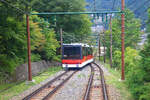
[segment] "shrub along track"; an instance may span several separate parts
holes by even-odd
[[[108,97],[106,86],[104,76],[103,71],[98,64],[94,63],[92,63],[91,66],[91,75],[90,75],[88,83],[85,94],[83,98],[83,100],[109,100]]]
[[[65,71],[65,72],[61,74],[52,80],[50,81],[46,84],[41,87],[30,94],[23,99],[24,100],[47,100],[54,94],[55,94],[58,89],[60,89],[72,76],[78,71]]]

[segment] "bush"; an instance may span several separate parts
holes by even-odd
[[[3,55],[5,54],[1,55],[0,56],[0,72],[4,74],[4,73],[11,74],[12,74],[14,70],[17,65],[17,59],[12,59],[8,57],[6,56],[8,55]]]
[[[41,56],[38,54],[31,54],[31,61],[34,62],[41,60]]]
[[[113,62],[113,67],[119,69],[120,69],[121,65],[121,51],[117,50],[113,52],[115,53],[114,54],[112,62]]]
[[[61,62],[61,55],[56,55],[58,56],[54,56],[53,59],[55,61]]]

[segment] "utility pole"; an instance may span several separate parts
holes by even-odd
[[[62,27],[60,30],[60,36],[61,44],[61,48],[60,52],[61,50],[61,56],[62,54],[62,50],[63,42],[63,38],[62,33],[63,35]]]
[[[27,31],[27,41],[28,55],[28,81],[32,81],[32,76],[31,63],[31,53],[30,40],[30,27],[29,18],[29,14],[27,13],[26,15],[26,19]],[[27,7],[27,12],[28,12],[28,5]]]
[[[104,64],[106,62],[106,58],[105,53],[106,53],[105,42],[106,44],[105,39],[105,32],[103,30],[103,40],[104,52],[104,56],[103,54],[104,58]]]
[[[121,26],[122,31],[121,35],[122,45],[122,57],[121,55],[122,59],[122,73],[121,80],[125,80],[125,71],[124,73],[125,67],[124,69],[125,65],[124,67],[125,64],[124,59],[124,50],[125,46],[124,48],[124,43],[125,29],[125,17],[124,13],[125,5],[125,0],[122,0],[122,12],[123,12],[121,16],[122,22],[122,28]]]
[[[110,17],[110,65],[112,68],[112,14]]]
[[[98,43],[99,41],[98,46],[99,50],[98,48],[99,52],[99,62],[100,60],[101,50],[100,37],[100,33],[99,35],[99,39]]]

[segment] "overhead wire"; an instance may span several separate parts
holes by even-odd
[[[140,16],[146,13],[147,11],[150,7],[150,6],[148,7],[142,12],[137,16]]]
[[[97,33],[97,24],[96,26],[97,22],[97,17],[95,17],[94,20],[95,20],[94,24],[95,28],[95,32],[93,33]],[[93,5],[94,11],[96,11],[96,0],[93,0],[94,7]],[[97,42],[99,40],[98,38]]]
[[[115,7],[116,0],[114,0],[112,8],[113,11]]]
[[[144,5],[149,3],[150,1],[148,0],[144,2],[144,3],[134,10],[134,12],[136,12],[144,6]],[[144,15],[150,7],[150,6],[143,11],[145,12],[140,12],[140,14],[138,14],[139,19],[141,15],[141,18],[143,14]],[[144,26],[148,23],[144,23],[144,24],[141,25]],[[143,20],[144,20],[144,19],[143,18]]]
[[[150,0],[145,1],[141,6],[140,6],[134,10],[132,11],[136,12],[139,8],[140,10],[143,6],[144,5],[148,3],[149,1],[150,3]]]
[[[136,0],[134,0],[129,4],[127,5],[129,5],[128,8],[132,7],[133,4],[135,4]]]

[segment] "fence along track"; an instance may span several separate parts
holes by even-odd
[[[61,79],[59,78],[61,78],[65,75],[71,71],[65,71],[65,72],[61,74],[55,78],[48,82],[44,85],[30,94],[21,100],[33,100],[35,99],[30,99],[35,96],[45,89],[45,88],[49,88],[52,86],[50,85],[57,81]],[[67,77],[68,78],[63,79],[63,82],[62,82],[57,86],[50,92],[44,97],[40,100],[45,100],[49,97],[53,95],[51,94],[53,94],[66,82],[73,76],[73,74],[74,74],[78,71],[74,71],[73,73]]]
[[[101,79],[100,82],[101,80],[101,85],[102,86],[98,86],[98,88],[96,87],[98,89],[99,89],[100,92],[102,90],[103,95],[102,93],[103,99],[104,100],[110,100],[108,98],[106,86],[104,76],[103,71],[98,64],[94,63],[92,63],[98,67]],[[89,100],[93,97],[89,97],[92,95],[90,95],[93,88],[95,88],[95,87],[92,87],[92,86],[94,79],[93,80],[95,71],[93,66],[91,64],[91,73],[88,83],[85,94],[83,98],[83,100]],[[103,88],[101,89],[100,87],[101,87]]]

